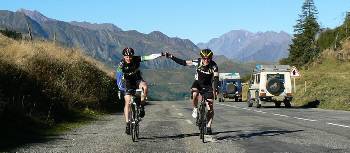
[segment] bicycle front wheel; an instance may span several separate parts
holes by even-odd
[[[136,138],[139,139],[139,124],[137,123],[138,124],[134,124],[136,125],[135,128]]]
[[[132,134],[131,132],[133,142],[136,142],[137,136],[137,131],[136,133],[137,128],[135,123],[132,123],[131,128],[132,126]]]
[[[205,142],[204,137],[206,130],[206,114],[205,103],[202,103],[200,106],[199,110],[200,114],[199,112],[200,116],[199,115],[200,120],[200,140],[201,138],[204,143],[204,140]]]
[[[134,142],[136,141],[136,134],[137,136],[136,129],[137,115],[136,110],[137,112],[136,108],[136,104],[135,106],[132,102],[131,107],[131,114],[130,125],[131,123],[130,127],[130,131],[133,143]]]

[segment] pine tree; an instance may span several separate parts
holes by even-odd
[[[299,20],[298,18],[297,23],[294,27],[294,32],[295,32],[293,40],[292,38],[292,43],[290,46],[289,53],[290,51],[289,56],[288,58],[283,60],[283,62],[287,62],[289,64],[297,66],[301,66],[313,60],[319,53],[319,48],[315,40],[315,35],[319,32],[320,28],[319,24],[317,23],[317,19],[316,14],[317,16],[318,12],[314,3],[313,0],[305,0],[302,7],[302,11],[299,15]]]

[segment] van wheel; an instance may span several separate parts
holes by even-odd
[[[275,107],[280,108],[281,104],[281,102],[275,102]]]
[[[254,103],[253,99],[248,99],[247,101],[248,107],[252,107],[253,105],[253,101]]]
[[[261,101],[259,98],[256,102],[257,102],[256,108],[261,108],[260,100]]]
[[[261,108],[261,104],[257,104],[256,108]]]
[[[291,104],[290,101],[284,101],[284,104],[286,108],[291,108]]]

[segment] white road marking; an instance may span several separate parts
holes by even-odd
[[[232,107],[230,105],[222,104],[218,104],[223,106]]]
[[[236,108],[241,108],[234,105],[230,106]]]
[[[316,120],[308,119],[304,118],[294,117],[293,118],[300,120],[310,121],[313,122],[318,121]]]
[[[181,113],[176,113],[180,116],[185,116]]]
[[[289,116],[281,114],[272,114],[274,115],[284,117],[289,117]]]
[[[296,117],[292,117],[295,119],[307,121],[314,122],[319,121],[317,120],[304,118]],[[341,127],[350,128],[350,126],[340,124],[332,123],[329,122],[326,124],[331,125],[337,126]],[[286,115],[281,114],[273,113],[272,115],[284,117],[291,117]],[[230,107],[239,108],[241,108],[234,105],[230,106],[232,105],[222,104],[218,104],[220,105]],[[254,112],[257,112],[265,114],[266,112],[261,111],[259,110],[255,110],[253,109]],[[212,141],[216,142],[217,141],[211,138],[213,137],[208,137],[208,141]],[[249,110],[253,110],[248,108],[243,107],[240,109]]]
[[[192,121],[187,119],[188,120],[184,120],[188,123],[191,124],[193,124]]]
[[[206,142],[217,142],[217,140],[211,136],[209,135],[204,135],[204,138]]]
[[[253,111],[265,114],[267,112],[265,112],[258,110],[253,110]]]
[[[339,124],[332,123],[328,123],[326,124],[331,125],[343,127],[350,128],[350,126],[343,125]]]
[[[175,108],[175,105],[172,105],[173,108]]]

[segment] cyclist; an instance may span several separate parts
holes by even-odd
[[[197,118],[197,107],[199,98],[198,96],[200,91],[204,89],[208,89],[210,90],[205,90],[207,99],[207,103],[209,107],[208,109],[208,113],[207,120],[208,120],[207,127],[207,134],[211,134],[212,133],[211,124],[214,116],[213,101],[214,93],[216,97],[217,96],[218,88],[219,77],[218,68],[217,64],[212,60],[213,54],[213,52],[209,49],[204,49],[200,51],[200,55],[202,57],[194,60],[187,60],[180,59],[171,54],[167,52],[166,53],[166,57],[171,59],[177,63],[184,66],[189,66],[193,65],[196,66],[196,71],[195,80],[193,83],[191,88],[192,92],[193,100],[192,98],[193,109],[192,116],[193,118]],[[213,87],[214,85],[214,89],[213,91]]]
[[[145,116],[145,112],[144,107],[148,92],[148,88],[146,83],[143,79],[141,75],[141,73],[139,69],[140,65],[140,61],[141,62],[155,59],[163,55],[161,53],[157,54],[153,54],[146,56],[134,56],[134,49],[129,47],[125,48],[124,48],[122,52],[123,58],[118,65],[117,69],[117,73],[116,79],[117,77],[117,84],[120,91],[124,91],[125,106],[124,107],[124,113],[126,124],[126,134],[130,134],[130,130],[129,115],[128,117],[129,111],[129,104],[131,100],[131,93],[129,93],[129,89],[143,89],[144,94],[141,97],[141,102],[140,117],[144,117]]]

